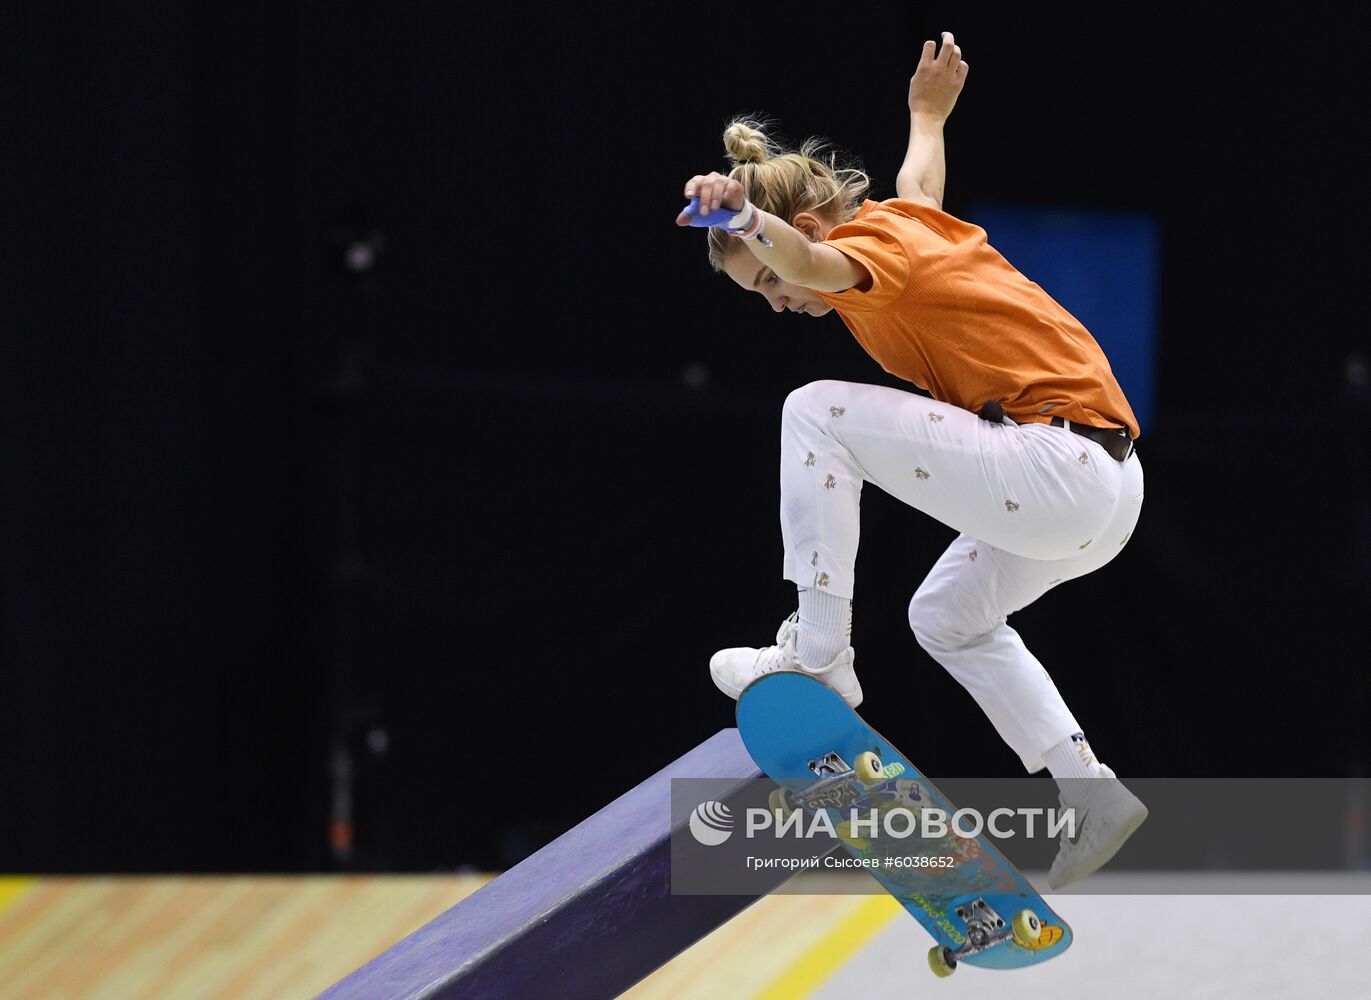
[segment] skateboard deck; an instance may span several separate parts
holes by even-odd
[[[960,962],[986,968],[1011,969],[1036,964],[1061,954],[1072,942],[1071,930],[985,834],[973,839],[951,833],[941,838],[889,836],[882,825],[871,826],[872,809],[942,809],[950,820],[957,808],[887,740],[874,731],[831,687],[800,672],[782,671],[760,677],[743,690],[736,709],[741,740],[760,769],[779,785],[771,805],[782,817],[795,809],[809,813],[826,810],[844,848],[930,933],[936,943],[928,955],[930,967],[940,976],[949,975]],[[854,832],[849,822],[853,808],[868,821]]]

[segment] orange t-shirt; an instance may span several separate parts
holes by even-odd
[[[865,201],[855,219],[832,229],[824,241],[865,266],[872,276],[870,289],[818,293],[834,307],[863,348],[887,371],[928,391],[935,398],[977,413],[988,400],[997,400],[1015,422],[1047,422],[1054,416],[1098,427],[1126,426],[1131,436],[1139,436],[1139,426],[1100,346],[1079,321],[989,245],[985,230],[940,211],[905,199]]]

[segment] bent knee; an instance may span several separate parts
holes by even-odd
[[[997,627],[1004,620],[988,621],[979,616],[969,614],[958,604],[955,595],[945,590],[928,590],[921,588],[911,599],[908,609],[908,619],[911,630],[920,646],[931,653],[937,650],[958,649],[971,644]]]
[[[946,632],[940,611],[939,602],[934,596],[921,589],[913,595],[908,607],[908,620],[911,630],[919,644],[927,648],[930,642],[937,643],[937,637]]]

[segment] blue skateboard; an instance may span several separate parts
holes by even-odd
[[[927,958],[936,975],[949,976],[960,962],[997,970],[1035,965],[1062,953],[1072,942],[1072,931],[984,834],[973,839],[955,833],[908,835],[910,813],[918,817],[923,809],[940,809],[949,819],[957,810],[894,746],[869,727],[835,691],[817,679],[798,672],[782,671],[762,676],[743,690],[737,706],[737,723],[745,746],[760,769],[779,784],[769,803],[782,821],[797,811],[809,817],[823,810],[844,848],[927,929],[936,942]]]

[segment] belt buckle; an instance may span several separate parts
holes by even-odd
[[[1121,429],[1117,435],[1125,440],[1125,445],[1122,456],[1117,460],[1121,463],[1126,462],[1132,455],[1134,448],[1134,443],[1132,439],[1128,434],[1126,429]]]

